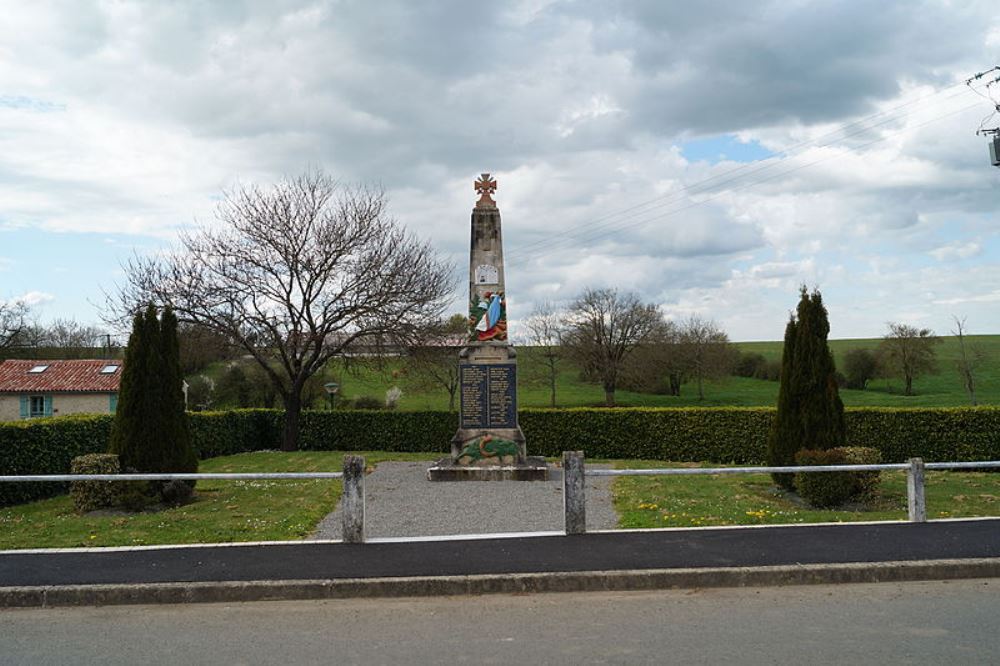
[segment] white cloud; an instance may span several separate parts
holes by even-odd
[[[982,253],[982,244],[974,240],[967,242],[952,242],[930,251],[929,254],[940,261],[948,261],[961,259],[965,259],[976,256]]]
[[[37,291],[30,291],[11,299],[12,302],[25,304],[25,305],[33,307],[51,302],[55,300],[55,296],[49,293]]]
[[[874,3],[860,22],[854,5],[765,2],[763,6],[530,0],[471,9],[467,3],[326,3],[294,0],[281,3],[21,3],[0,22],[0,228],[154,236],[166,243],[195,218],[210,219],[218,192],[237,180],[267,182],[312,166],[324,167],[346,181],[376,181],[388,188],[394,215],[452,257],[462,273],[467,259],[471,181],[484,169],[499,175],[512,318],[541,299],[569,300],[584,286],[613,285],[636,290],[671,313],[696,313],[722,320],[734,338],[778,338],[800,283],[822,286],[840,335],[877,334],[888,311],[934,319],[943,302],[986,293],[942,274],[931,277],[923,263],[962,260],[990,285],[997,268],[997,179],[985,163],[983,142],[971,133],[989,105],[955,83],[993,63],[998,28],[991,3]],[[731,134],[789,156],[754,164],[686,162],[676,147],[682,139]]]

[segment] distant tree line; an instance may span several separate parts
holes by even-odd
[[[914,383],[922,377],[941,372],[937,357],[937,348],[943,340],[928,329],[897,322],[889,322],[883,338],[874,348],[860,347],[849,349],[842,357],[842,369],[834,372],[839,388],[867,390],[873,380],[897,378],[902,381],[904,395],[915,395]],[[969,340],[965,318],[954,317],[955,327],[951,332],[959,344],[959,355],[955,365],[964,389],[973,405],[977,404],[976,389],[978,375],[986,356],[982,347]],[[779,381],[781,364],[756,352],[742,352],[734,367],[733,375],[772,381]]]
[[[694,316],[681,321],[669,320],[653,303],[643,303],[637,294],[611,289],[586,289],[563,311],[556,310],[551,304],[540,305],[525,321],[528,342],[537,350],[542,360],[535,371],[549,387],[551,407],[557,404],[557,377],[563,361],[572,361],[586,381],[600,384],[604,392],[606,406],[615,406],[617,390],[680,395],[684,383],[695,383],[699,399],[704,399],[707,381],[729,375],[739,355],[725,332],[713,321]]]
[[[43,324],[34,319],[30,308],[27,304],[15,302],[11,303],[0,303],[0,358],[35,358],[66,359],[112,357],[120,355],[121,351],[116,345],[116,340],[100,327],[81,323],[71,318],[56,319],[47,324]]]

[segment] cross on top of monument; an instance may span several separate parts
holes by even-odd
[[[491,196],[495,191],[497,187],[496,179],[492,179],[490,173],[483,173],[480,177],[474,184],[475,191],[481,195],[476,205],[478,207],[495,207],[496,203]]]

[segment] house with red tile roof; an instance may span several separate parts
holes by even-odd
[[[5,360],[0,365],[0,421],[6,421],[80,413],[114,413],[116,409],[121,375],[121,360]]]

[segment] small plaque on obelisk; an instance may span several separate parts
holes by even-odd
[[[473,183],[479,198],[472,213],[469,282],[468,338],[459,355],[460,407],[458,429],[451,443],[451,456],[440,461],[428,470],[428,479],[435,480],[543,480],[548,479],[548,468],[543,459],[527,457],[524,436],[518,423],[516,353],[508,341],[507,311],[500,212],[493,197],[498,183],[486,172]]]

